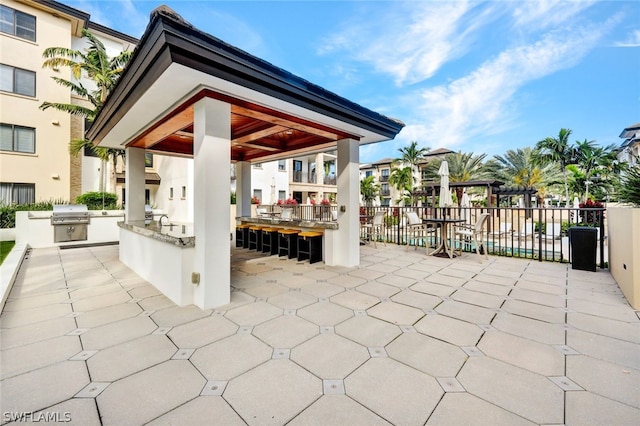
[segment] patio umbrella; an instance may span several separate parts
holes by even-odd
[[[276,204],[276,191],[275,178],[272,178],[271,189],[270,200],[270,204]]]
[[[461,202],[460,206],[462,207],[461,213],[461,217],[462,219],[466,219],[467,218],[468,208],[471,207],[470,200],[469,196],[468,195],[465,189],[461,198]]]
[[[579,200],[577,196],[575,196],[573,202],[573,208],[576,209],[574,213],[574,222],[577,223],[579,222]]]
[[[449,174],[448,161],[444,160],[441,165],[437,174],[441,177],[440,182],[440,190],[439,207],[449,207],[453,205],[453,200],[450,192],[449,183]]]

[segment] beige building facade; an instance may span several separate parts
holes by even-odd
[[[100,175],[110,173],[98,159],[82,154],[76,157],[69,154],[69,141],[83,136],[84,120],[51,108],[43,111],[39,108],[44,101],[62,103],[81,103],[83,99],[74,99],[68,89],[56,83],[51,77],[71,79],[68,69],[55,70],[42,68],[44,50],[49,47],[62,47],[81,50],[85,42],[81,37],[83,28],[88,28],[102,41],[110,54],[116,54],[125,49],[133,49],[136,39],[91,22],[89,14],[56,2],[29,0],[0,0],[1,15],[0,30],[0,117],[1,129],[0,152],[0,203],[25,203],[49,200],[73,202],[77,196],[84,192],[99,190]]]

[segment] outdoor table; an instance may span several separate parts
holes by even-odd
[[[423,219],[423,222],[427,224],[435,224],[441,228],[441,239],[433,252],[430,253],[431,255],[436,256],[441,255],[439,256],[446,255],[450,258],[455,257],[449,243],[449,239],[448,235],[450,226],[453,224],[465,222],[465,220],[463,219],[447,218],[429,218]]]

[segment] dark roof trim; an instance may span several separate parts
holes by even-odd
[[[504,185],[504,182],[495,180],[480,180],[476,181],[454,182],[449,183],[450,188],[463,187],[476,187],[487,186],[495,188],[499,187]],[[425,182],[421,184],[424,189],[431,188],[440,188],[440,181],[434,181],[432,182]]]
[[[152,12],[150,22],[130,63],[87,134],[90,140],[99,142],[152,84],[173,62],[226,80],[298,106],[339,120],[393,139],[405,125],[401,122],[384,116],[354,103],[241,50],[195,28],[166,6],[161,6]]]
[[[102,33],[106,34],[123,41],[136,45],[139,43],[139,39],[102,25],[92,21],[89,21],[88,26],[89,29],[93,29]]]
[[[86,28],[90,18],[90,14],[55,1],[51,0],[34,0],[34,2],[55,10],[63,14],[69,15],[84,21],[84,27]]]

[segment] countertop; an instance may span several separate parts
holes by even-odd
[[[184,248],[195,247],[195,238],[192,224],[187,224],[175,223],[171,225],[166,225],[160,226],[156,220],[146,224],[145,221],[133,221],[128,223],[122,222],[118,222],[118,226],[122,228],[141,235]]]

